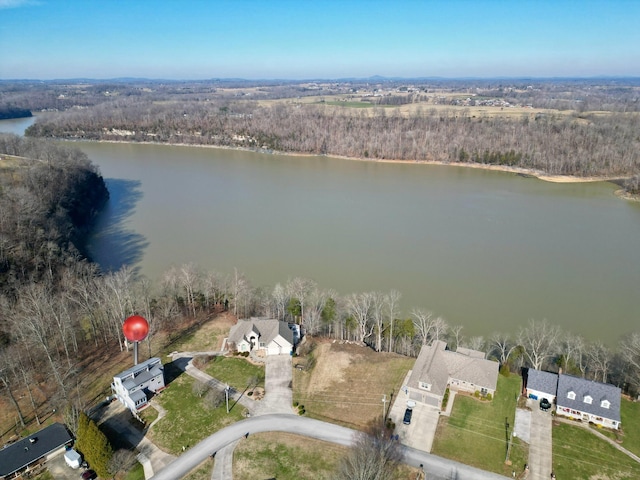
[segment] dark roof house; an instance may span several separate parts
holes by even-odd
[[[526,396],[533,399],[537,399],[546,398],[551,402],[555,401],[558,384],[558,374],[536,370],[530,367],[526,372],[525,386],[526,388]]]
[[[570,375],[561,374],[558,376],[557,403],[556,413],[562,415],[587,421],[617,429],[620,424],[621,389],[612,385],[588,380]]]
[[[58,451],[62,452],[65,446],[71,443],[73,439],[66,426],[60,423],[55,423],[43,429],[0,450],[0,478],[7,478],[12,475],[25,469],[36,462]]]

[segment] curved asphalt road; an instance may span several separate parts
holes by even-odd
[[[279,431],[292,433],[347,446],[351,445],[357,431],[340,426],[308,418],[290,414],[268,414],[243,420],[232,425],[211,435],[187,451],[152,477],[152,480],[175,480],[181,478],[207,458],[227,445],[240,439],[247,434],[275,431]],[[465,465],[401,445],[404,456],[404,463],[416,467],[423,463],[426,472],[438,478],[454,478],[458,480],[504,480],[506,477]]]

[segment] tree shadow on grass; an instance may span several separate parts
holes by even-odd
[[[141,182],[136,180],[116,179],[105,179],[111,197],[99,215],[94,226],[94,234],[89,237],[87,248],[91,259],[99,264],[102,270],[106,272],[118,270],[126,265],[133,269],[134,273],[138,273],[139,267],[133,267],[142,260],[144,249],[149,245],[149,241],[142,235],[126,227],[125,222],[135,211],[136,204],[142,199]]]

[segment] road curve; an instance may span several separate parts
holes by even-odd
[[[152,477],[152,480],[175,480],[181,478],[207,458],[227,445],[249,434],[274,431],[286,432],[296,434],[347,446],[351,445],[358,431],[310,418],[289,414],[269,414],[242,420],[211,435],[187,451]],[[404,463],[416,467],[423,465],[426,472],[439,478],[455,478],[459,480],[503,480],[507,478],[494,473],[488,472],[418,450],[402,446],[404,457]]]

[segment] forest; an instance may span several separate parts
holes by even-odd
[[[550,81],[421,81],[407,82],[377,79],[373,82],[354,81],[317,83],[217,81],[203,82],[135,82],[74,84],[14,85],[2,94],[0,102],[43,112],[25,134],[35,137],[221,146],[266,151],[341,156],[375,160],[434,161],[448,163],[478,163],[522,168],[546,174],[619,179],[632,192],[637,191],[640,171],[640,87],[636,80]]]

